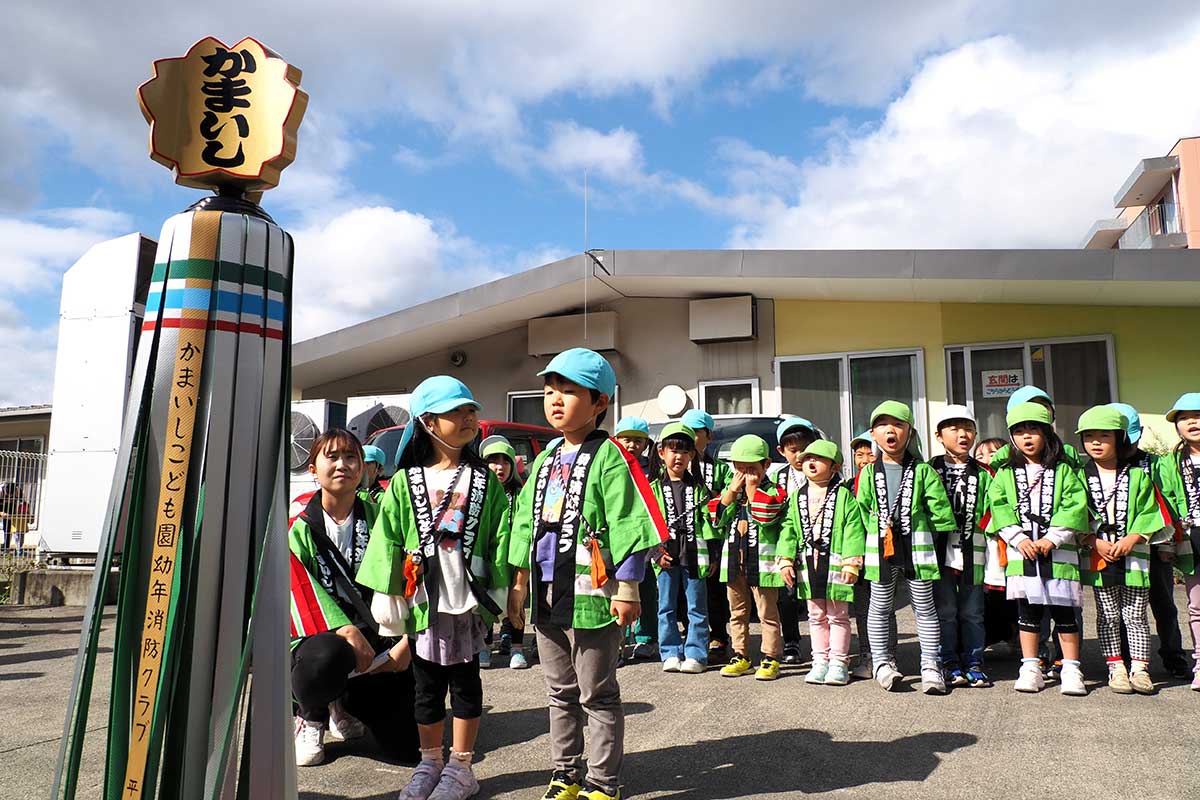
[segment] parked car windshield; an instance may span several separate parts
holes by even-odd
[[[784,464],[784,459],[777,451],[775,433],[777,426],[786,417],[780,416],[754,415],[715,417],[716,430],[706,451],[711,458],[727,459],[734,440],[746,434],[758,435],[768,443],[772,461]],[[659,422],[650,424],[650,436],[656,439],[659,433],[666,423]]]

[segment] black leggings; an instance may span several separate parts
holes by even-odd
[[[1063,634],[1071,634],[1080,632],[1076,617],[1076,609],[1071,606],[1043,605],[1029,603],[1026,599],[1018,598],[1017,602],[1018,622],[1018,628],[1022,631],[1041,633],[1043,621],[1048,612],[1053,621],[1057,632]]]
[[[424,659],[414,653],[412,658],[415,683],[415,719],[419,725],[431,725],[443,721],[446,715],[445,698],[449,690],[453,717],[461,719],[475,719],[481,717],[483,710],[483,695],[478,654],[469,662],[452,665],[441,665]]]
[[[355,667],[354,651],[346,640],[331,631],[304,638],[292,651],[291,683],[298,715],[308,721],[327,723],[329,704],[340,698],[347,712],[363,722],[387,756],[402,762],[419,761],[419,742],[414,716],[414,683],[413,670],[365,675],[347,679]]]

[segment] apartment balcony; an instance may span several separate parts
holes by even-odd
[[[1116,246],[1121,237],[1128,229],[1129,223],[1121,218],[1097,220],[1086,235],[1081,246],[1085,249],[1110,249]]]
[[[1178,205],[1173,203],[1158,203],[1144,209],[1129,225],[1117,242],[1118,249],[1182,249],[1188,246],[1186,233],[1181,232],[1178,215]]]
[[[1166,156],[1141,160],[1114,197],[1114,206],[1118,208],[1126,208],[1146,205],[1162,192],[1180,167],[1179,157],[1175,156]]]

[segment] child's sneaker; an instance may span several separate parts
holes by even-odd
[[[723,668],[719,671],[721,675],[727,677],[739,677],[751,671],[753,667],[750,661],[740,654],[735,654]]]
[[[662,662],[662,672],[679,672],[681,664],[680,659],[672,655]]]
[[[1150,695],[1155,693],[1155,688],[1153,680],[1147,668],[1143,665],[1133,669],[1130,675],[1130,683],[1132,688],[1137,694]]]
[[[632,650],[631,660],[650,660],[657,656],[657,649],[653,642],[636,642]]]
[[[947,691],[941,668],[936,666],[928,666],[921,669],[921,692],[928,695],[945,695]]]
[[[874,677],[878,684],[887,691],[896,691],[899,687],[904,676],[897,670],[895,666],[889,663],[884,663],[875,670]]]
[[[846,685],[849,681],[849,675],[846,663],[840,660],[832,660],[829,665],[823,681],[824,685]]]
[[[305,720],[300,717],[295,718],[295,752],[297,766],[313,766],[322,763],[324,759],[324,751],[323,742],[325,731],[325,724]]]
[[[784,646],[782,661],[783,664],[793,665],[800,664],[802,659],[800,645],[797,643],[789,643]]]
[[[1031,662],[1023,662],[1020,668],[1017,679],[1014,685],[1015,690],[1019,692],[1032,693],[1040,692],[1045,686],[1045,676],[1039,664]]]
[[[541,800],[577,800],[582,787],[571,773],[564,771],[556,771],[552,776],[546,793],[542,796]]]
[[[814,658],[812,666],[810,670],[805,678],[805,682],[811,684],[821,684],[825,683],[829,667],[829,662],[824,659]]]
[[[330,739],[336,741],[346,741],[364,737],[366,730],[364,724],[359,720],[345,711],[340,701],[336,701],[329,705],[329,723],[327,732]]]
[[[1060,693],[1069,696],[1084,696],[1088,693],[1083,678],[1083,674],[1077,661],[1073,663],[1064,663],[1062,667],[1060,676],[1061,680]]]
[[[490,650],[486,645],[485,647],[479,654],[479,664],[481,669],[490,669],[492,662],[492,658]]]
[[[585,782],[583,790],[578,795],[579,800],[620,800],[620,793],[619,788],[611,791],[596,786],[589,782]]]
[[[446,765],[442,771],[439,781],[427,800],[466,800],[479,793],[479,783],[470,769],[451,762]]]
[[[851,673],[852,677],[859,679],[868,680],[873,677],[872,663],[869,656],[860,656],[856,661],[855,665]]]
[[[780,664],[777,660],[767,657],[763,657],[755,674],[756,680],[763,681],[771,681],[779,678],[780,668]]]
[[[516,670],[528,669],[530,665],[526,657],[522,651],[516,651],[511,653],[509,664],[509,669],[518,669]]]
[[[979,666],[968,668],[966,675],[967,685],[974,688],[986,688],[992,686],[992,682]]]
[[[1193,674],[1193,679],[1190,685],[1191,690],[1196,691],[1200,691],[1200,669],[1197,669]]]
[[[1063,669],[1063,660],[1056,660],[1049,664],[1045,677],[1047,681],[1057,681],[1061,680],[1061,676]]]
[[[423,759],[415,769],[409,781],[403,788],[398,796],[398,800],[427,800],[438,786],[444,768],[432,761]]]
[[[510,634],[501,634],[500,641],[498,647],[498,654],[502,656],[508,656],[511,652],[512,641]]]
[[[1122,662],[1111,662],[1108,666],[1108,686],[1114,693],[1123,694],[1132,694],[1133,690],[1126,667]]]
[[[706,665],[698,660],[686,657],[679,667],[679,672],[689,674],[700,674],[706,671]]]
[[[956,666],[946,668],[945,673],[945,681],[953,686],[959,687],[969,685],[969,681],[961,668]]]

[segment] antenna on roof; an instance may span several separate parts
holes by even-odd
[[[588,171],[585,167],[584,174],[583,211],[583,246],[582,261],[584,269],[583,304],[583,325],[584,341],[586,342],[588,338],[587,315],[588,283],[590,269],[588,253]]]

